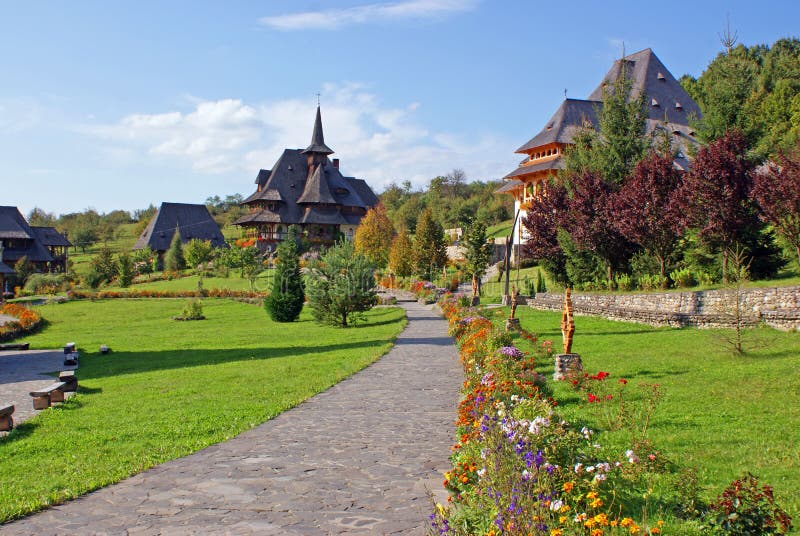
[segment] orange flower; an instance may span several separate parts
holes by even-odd
[[[570,493],[574,488],[574,483],[572,482],[565,482],[563,486],[563,491],[567,493]]]

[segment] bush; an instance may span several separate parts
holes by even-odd
[[[164,259],[164,271],[173,271],[173,272],[185,269],[186,263],[184,255],[182,242],[178,230],[176,229],[171,242],[169,250],[166,253]]]
[[[707,521],[711,534],[745,536],[754,535],[779,535],[788,534],[792,526],[790,517],[780,507],[775,504],[772,488],[767,485],[761,486],[757,478],[748,472],[742,477],[732,482],[710,506]]]
[[[65,274],[42,274],[36,273],[29,276],[24,288],[25,291],[31,294],[54,294],[61,291],[66,290],[69,283]]]
[[[120,253],[117,259],[119,282],[120,286],[124,288],[131,285],[134,275],[135,269],[132,257],[127,253]]]
[[[694,277],[689,268],[682,268],[671,272],[669,275],[674,284],[678,288],[688,288],[694,286],[697,282]]]
[[[195,320],[204,320],[203,310],[202,303],[198,298],[187,303],[184,308],[181,316],[173,317],[174,320],[182,320],[186,321]]]
[[[639,286],[643,291],[662,290],[668,288],[669,280],[668,278],[657,274],[653,274],[649,275],[644,275],[639,278]]]
[[[539,293],[544,293],[548,291],[546,286],[545,279],[542,273],[541,269],[537,271],[536,292]]]
[[[187,265],[193,269],[202,269],[201,265],[207,263],[212,259],[213,249],[210,241],[206,240],[193,239],[188,242],[184,248],[184,254]]]
[[[615,281],[617,289],[621,291],[629,291],[634,290],[636,284],[634,279],[630,276],[626,274],[622,274],[615,277]]]

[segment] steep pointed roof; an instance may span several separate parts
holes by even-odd
[[[697,105],[651,49],[646,49],[626,56],[621,60],[616,60],[605,76],[602,82],[589,96],[589,100],[602,101],[604,89],[618,80],[623,72],[632,80],[630,98],[640,95],[643,91],[646,96],[646,104],[648,111],[648,118],[664,122],[688,125],[691,117],[700,118],[701,112]]]
[[[0,206],[0,239],[35,239],[34,233],[16,206]]]
[[[525,153],[531,149],[551,143],[571,143],[574,135],[582,128],[586,122],[597,125],[597,109],[602,103],[589,100],[565,99],[554,115],[550,119],[543,130],[514,152],[519,153]]]
[[[329,186],[325,171],[325,166],[320,163],[316,168],[306,183],[303,193],[298,199],[296,203],[321,203],[336,204],[337,202],[332,193]]]
[[[176,230],[184,244],[192,239],[209,240],[213,247],[228,247],[218,225],[213,219],[206,206],[201,204],[192,204],[164,202],[136,242],[133,249],[141,249],[148,245],[153,251],[166,251],[169,247]]]
[[[312,153],[318,153],[326,155],[334,154],[334,151],[325,144],[321,118],[321,112],[318,104],[316,113],[316,117],[314,126],[310,145],[303,151],[303,154]]]

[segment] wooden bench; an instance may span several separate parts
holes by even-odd
[[[67,384],[63,382],[56,382],[41,390],[30,392],[30,396],[33,397],[33,406],[35,410],[41,410],[50,407],[53,403],[64,402],[64,388]]]
[[[66,384],[62,390],[65,392],[77,392],[78,382],[74,369],[67,371],[63,371],[59,373],[58,381]]]
[[[0,407],[0,431],[8,431],[12,430],[13,426],[13,420],[12,415],[16,407],[13,404]]]
[[[19,350],[29,350],[29,343],[9,343],[5,344],[0,344],[0,351]]]

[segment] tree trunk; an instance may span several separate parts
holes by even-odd
[[[609,282],[613,282],[613,269],[611,263],[607,263],[607,278]]]
[[[660,273],[662,278],[666,278],[665,269],[665,258],[662,256],[657,256],[660,266]]]
[[[729,252],[727,247],[723,249],[722,277],[722,281],[723,285],[728,285],[728,256]]]
[[[342,314],[342,320],[341,327],[347,327],[347,314],[348,313],[344,312]]]

